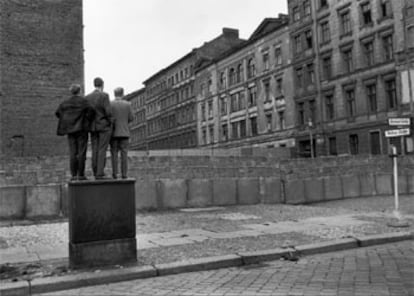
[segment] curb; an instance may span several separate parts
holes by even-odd
[[[386,234],[355,237],[346,238],[333,241],[304,245],[286,248],[280,248],[250,252],[243,252],[235,254],[194,259],[184,261],[147,266],[131,267],[120,269],[104,270],[98,273],[94,272],[88,272],[58,277],[53,277],[34,279],[31,283],[27,282],[5,283],[0,289],[0,295],[4,296],[27,295],[79,288],[89,286],[113,283],[131,280],[189,272],[241,266],[244,265],[254,264],[265,261],[277,260],[281,258],[303,256],[377,245],[414,239],[414,233],[408,232],[396,232]]]

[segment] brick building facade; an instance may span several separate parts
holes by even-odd
[[[130,139],[130,149],[135,150],[147,150],[147,143],[146,138],[147,132],[146,109],[146,95],[145,88],[142,88],[125,96],[125,100],[131,102],[131,106],[133,111],[133,120],[130,126],[130,130],[131,134]]]
[[[158,149],[189,148],[197,146],[196,95],[197,90],[194,85],[196,70],[205,63],[210,61],[230,49],[240,44],[243,40],[239,39],[238,30],[224,28],[222,34],[214,39],[193,50],[172,64],[155,74],[144,82],[146,93],[147,146],[150,149]]]
[[[398,68],[398,56],[407,49],[404,31],[403,13],[410,1],[370,0],[364,1],[288,0],[293,58],[293,66],[296,112],[297,134],[297,152],[301,155],[310,155],[311,151],[316,155],[357,154],[361,153],[382,154],[388,152],[389,144],[395,145],[405,153],[413,152],[413,137],[387,139],[384,135],[385,130],[389,129],[387,118],[412,116],[408,102],[402,95],[401,72]],[[411,62],[414,48],[410,46]],[[311,148],[311,133],[313,141]]]
[[[196,89],[200,90],[197,95],[197,101],[198,143],[200,147],[235,147],[249,145],[271,147],[289,147],[293,146],[292,130],[294,126],[292,119],[294,115],[294,107],[291,103],[293,86],[291,82],[290,63],[291,59],[289,42],[288,17],[280,14],[279,18],[267,18],[258,27],[246,43],[220,57],[204,68],[199,69],[196,75]]]
[[[148,148],[225,147],[260,146],[271,147],[290,147],[294,155],[302,157],[348,154],[387,154],[391,143],[402,153],[414,153],[413,133],[403,138],[385,138],[385,131],[394,128],[388,125],[388,117],[410,117],[413,129],[414,41],[414,4],[409,0],[396,1],[384,0],[339,1],[327,0],[288,0],[289,17],[282,25],[278,24],[278,18],[266,18],[247,41],[211,60],[207,60],[191,72],[191,107],[186,114],[191,120],[191,144],[180,141],[173,145],[159,143]],[[159,118],[169,116],[160,127],[164,138],[179,137],[184,133],[176,129],[174,136],[168,126],[174,119],[174,114],[152,102],[147,109],[157,113]],[[177,62],[157,74],[165,74],[168,69],[175,69]],[[194,52],[179,62],[194,56]],[[152,124],[148,119],[150,134]],[[152,140],[150,135],[147,140],[150,144]]]
[[[65,153],[67,144],[64,138],[56,136],[56,129],[57,123],[54,113],[59,103],[69,95],[68,87],[72,83],[79,83],[83,85],[84,76],[83,67],[83,41],[82,0],[53,1],[39,0],[20,0],[18,1],[0,1],[0,156],[27,156],[52,155]]]

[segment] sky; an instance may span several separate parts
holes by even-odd
[[[142,88],[145,80],[182,57],[195,48],[220,35],[223,27],[238,29],[240,38],[247,39],[266,17],[277,17],[279,13],[287,13],[287,0],[83,0],[83,8],[85,63],[85,89],[87,94],[93,90],[93,78],[100,76],[105,82],[105,91],[109,93],[111,99],[113,99],[113,89],[120,86],[124,88],[126,94]]]

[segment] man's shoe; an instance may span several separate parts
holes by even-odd
[[[122,176],[122,179],[127,179],[129,177],[125,176]]]
[[[78,179],[79,181],[83,181],[88,180],[88,178],[84,176],[79,176]]]
[[[117,175],[113,175],[113,177],[112,175],[113,179],[117,179],[118,178]]]
[[[70,180],[71,181],[77,181],[78,179],[78,177],[76,176],[72,176]]]
[[[95,179],[98,180],[106,180],[110,179],[110,178],[104,175],[100,176],[96,176]]]

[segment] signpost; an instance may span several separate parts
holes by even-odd
[[[396,219],[396,221],[388,223],[389,226],[394,227],[409,227],[408,222],[403,220],[400,212],[399,211],[398,173],[398,169],[397,158],[398,156],[397,149],[395,146],[391,146],[390,155],[393,159],[393,172],[394,194],[394,203],[395,207],[393,212]],[[389,126],[396,127],[398,128],[385,131],[385,135],[387,138],[398,137],[402,137],[410,135],[410,130],[409,125],[410,127],[411,122],[410,118],[389,118],[388,121]]]

